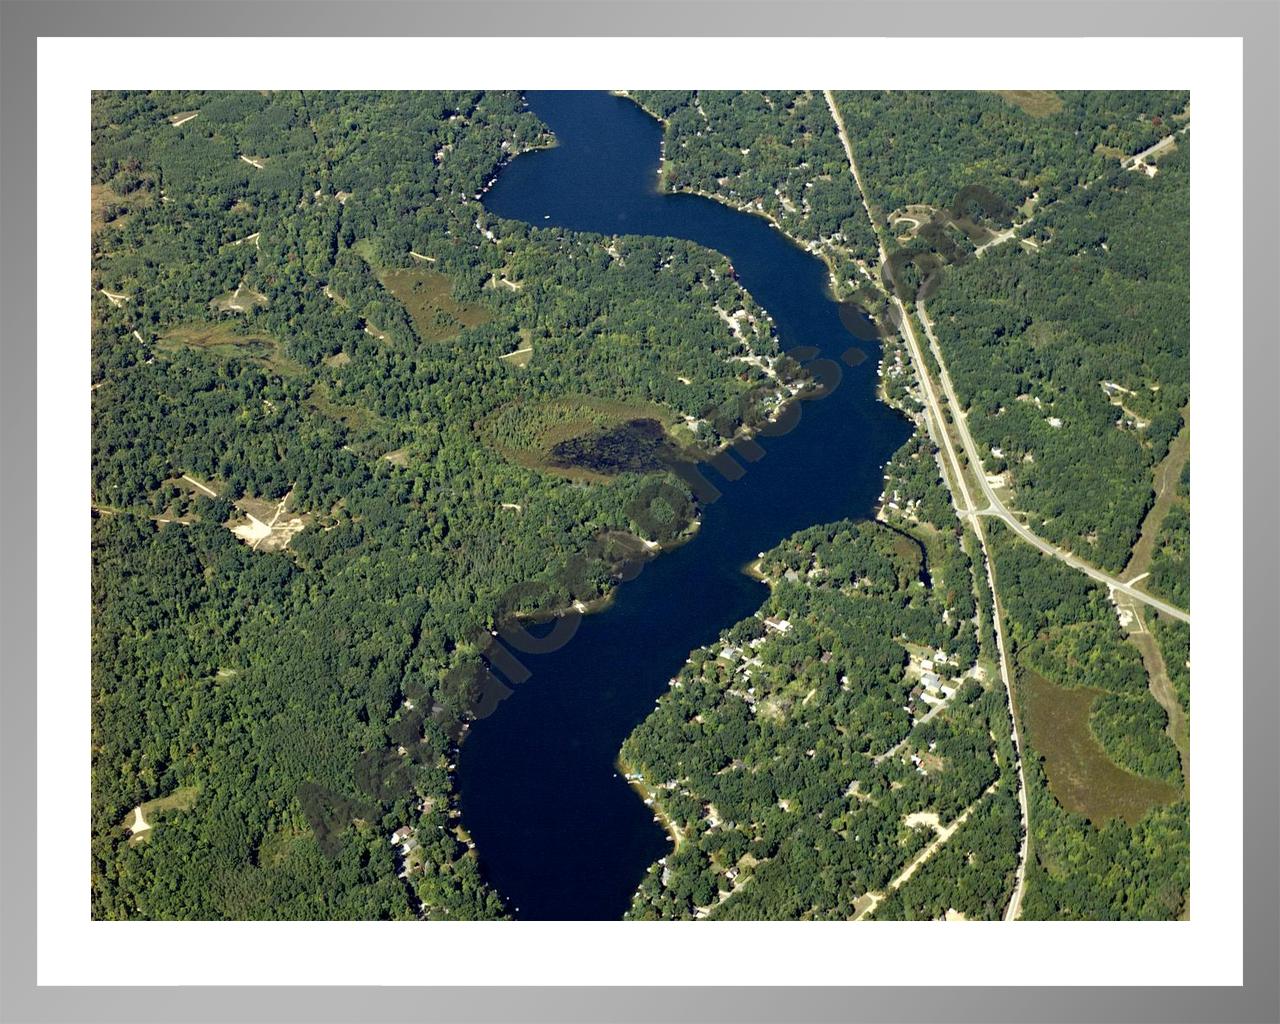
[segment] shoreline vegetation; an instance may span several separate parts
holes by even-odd
[[[515,157],[564,146],[519,93],[278,93],[95,93],[92,175],[95,202],[111,202],[93,228],[93,918],[456,918],[507,916],[463,825],[456,757],[480,711],[462,686],[501,627],[607,611],[646,563],[695,539],[708,516],[694,475],[819,393],[816,378],[780,349],[776,323],[713,248],[654,236],[582,231],[495,215],[484,201]],[[1162,453],[1187,425],[1166,414],[1180,381],[1176,331],[1152,332],[1143,355],[1071,377],[1059,358],[1016,396],[966,341],[1024,310],[1029,327],[1001,344],[1062,357],[1092,344],[1079,308],[1043,298],[1074,294],[1068,256],[1114,284],[1117,261],[1161,274],[1121,284],[1139,304],[1182,295],[1168,226],[1183,205],[1189,139],[1137,174],[1110,167],[1107,189],[1067,188],[1092,157],[1070,163],[1024,221],[993,239],[929,236],[909,211],[939,210],[984,154],[1004,155],[1002,136],[968,139],[909,180],[869,171],[871,225],[915,223],[874,256],[849,218],[831,219],[830,128],[815,124],[810,93],[694,97],[666,119],[622,89],[615,92],[662,126],[658,168],[635,184],[760,217],[828,271],[809,266],[804,295],[840,303],[851,367],[873,321],[879,364],[855,375],[858,417],[911,420],[897,451],[835,464],[858,473],[858,498],[823,488],[856,521],[803,528],[745,564],[724,544],[714,574],[765,583],[759,610],[692,655],[647,711],[648,683],[629,686],[636,726],[614,764],[667,833],[674,890],[651,864],[645,894],[671,897],[695,857],[736,884],[720,889],[721,916],[808,916],[819,902],[787,902],[787,878],[883,890],[864,846],[827,872],[825,843],[857,839],[870,800],[919,820],[922,793],[990,769],[974,752],[996,743],[1001,773],[1014,757],[993,697],[962,686],[945,714],[926,713],[901,757],[886,742],[932,652],[977,651],[973,678],[987,690],[1008,623],[1016,716],[1024,667],[1067,690],[1083,670],[1111,685],[1074,734],[1128,773],[1178,782],[1160,720],[1144,703],[1188,704],[1190,631],[1152,614],[1144,648],[1111,595],[1030,553],[1001,523],[990,519],[991,550],[948,534],[958,497],[938,449],[952,434],[928,391],[931,373],[978,397],[959,487],[991,461],[1011,493],[1020,479],[1062,487],[1051,471],[1100,422],[1102,481],[1125,497],[1143,482],[1143,459],[1107,460],[1122,443]],[[1186,896],[1187,764],[1180,800],[1096,830],[1097,802],[1064,808],[1060,758],[1028,758],[1014,917],[1160,916]],[[1168,113],[1136,92],[1060,98],[1108,143],[1152,133],[1162,117],[1109,117],[1112,109]],[[878,281],[910,288],[940,258],[948,278],[928,299],[940,339],[921,356]],[[790,732],[786,770],[763,741],[748,751],[742,734],[793,715],[827,731],[812,745]],[[938,111],[897,134],[908,152],[935,117],[967,102],[1019,135],[1019,120],[976,94],[936,94]],[[1001,787],[963,834],[1002,837],[1019,829],[1012,788]],[[870,99],[860,136],[887,160],[876,126],[908,125],[915,98]],[[1112,522],[1077,511],[1054,530],[1119,560]],[[1186,513],[1148,531],[1171,579],[1184,568]],[[231,530],[287,508],[299,530],[278,547]],[[794,779],[875,752],[876,774],[803,788]],[[770,489],[741,486],[712,524],[770,507]],[[695,773],[733,747],[731,766],[690,784],[678,759],[705,740]],[[925,890],[916,879],[885,914],[921,917]],[[943,890],[965,872],[955,843],[932,870]],[[689,626],[717,621],[691,571]],[[798,522],[811,522],[821,492],[793,485]],[[1189,503],[1189,470],[1169,472],[1175,512]],[[197,788],[204,796],[168,819],[153,810]],[[213,727],[244,750],[230,761],[207,744]],[[802,259],[755,225],[750,235],[785,261]],[[1010,293],[1013,279],[1048,281],[1032,301]],[[887,638],[911,637],[905,681]],[[564,815],[540,785],[530,799],[544,816]],[[627,805],[596,757],[591,781]],[[863,682],[891,699],[861,707]],[[334,686],[313,700],[319,662]],[[1167,696],[1138,684],[1160,670]],[[740,891],[749,877],[778,899]],[[665,844],[638,814],[652,850]],[[769,267],[756,287],[775,296]],[[710,794],[702,819],[688,801]],[[860,752],[853,736],[886,741]],[[650,663],[638,649],[631,680]],[[678,594],[649,595],[676,610]]]
[[[706,190],[672,184],[668,173],[669,161],[666,152],[666,135],[669,125],[668,120],[655,112],[627,90],[611,90],[612,95],[628,100],[664,127],[656,191],[662,194],[681,194],[694,195],[717,202],[737,212],[760,217],[781,233],[796,247],[822,260],[828,271],[828,289],[830,298],[837,303],[851,301],[857,290],[851,289],[848,295],[842,294],[840,277],[827,247],[815,241],[804,241],[787,230],[777,218],[767,211],[746,201],[735,201],[725,196]],[[870,271],[862,262],[845,249],[845,256],[870,279]],[[870,316],[870,311],[862,310]]]
[[[651,786],[643,775],[634,771],[632,766],[627,763],[620,752],[614,764],[618,774],[640,797],[643,803],[652,811],[654,820],[662,826],[672,841],[671,853],[676,853],[687,840],[687,836],[662,807],[659,798],[659,787]]]
[[[697,195],[742,213],[762,217],[798,248],[822,259],[828,271],[829,299],[835,303],[852,302],[875,323],[879,350],[879,371],[876,389],[877,400],[903,414],[912,424],[910,443],[919,435],[923,422],[918,412],[890,396],[886,386],[887,333],[882,318],[850,298],[841,298],[838,293],[835,267],[814,243],[805,243],[790,233],[771,215],[748,204],[735,204],[716,194],[694,189],[666,188],[668,194],[678,192]],[[515,614],[516,621],[545,622],[572,614],[591,615],[608,610],[616,599],[621,581],[617,580],[600,596],[588,601],[577,601],[545,611]],[[628,782],[652,810],[667,832],[676,838],[676,845],[683,841],[683,835],[661,808],[654,790],[639,780],[629,778],[633,771],[618,756],[617,765]],[[775,422],[798,397],[793,394],[782,399],[766,423],[758,426],[742,425],[735,434],[704,454],[700,461],[705,462],[728,450],[737,442],[755,437],[766,424]],[[649,561],[694,540],[702,523],[699,513],[675,540],[659,542],[637,537],[645,547]],[[764,558],[758,557],[742,566],[742,572],[771,588],[777,583],[760,569]],[[882,475],[882,495],[868,512],[867,520],[880,521],[885,504],[883,493],[890,481],[889,460]],[[630,101],[666,128],[666,122],[625,91],[616,89],[612,94]],[[521,154],[516,153],[503,160],[482,190],[481,196],[491,187],[502,167]],[[558,144],[553,135],[545,144],[524,148],[521,153],[553,148]],[[665,137],[658,176],[665,183]],[[772,337],[777,339],[766,309]],[[467,738],[465,732],[457,741],[459,746]]]
[[[885,387],[886,331],[881,317],[851,298],[839,296],[835,267],[815,243],[805,243],[791,233],[772,215],[748,204],[736,204],[719,195],[695,189],[658,187],[658,192],[692,194],[718,203],[738,212],[763,218],[798,248],[823,260],[828,272],[829,300],[838,303],[852,303],[875,324],[879,348],[879,378],[876,389],[877,399],[906,416],[913,424],[913,439],[922,426],[917,414],[889,396]],[[768,424],[776,422],[793,402],[801,400],[796,390],[787,395],[785,385],[772,392],[780,402],[764,423],[758,425],[742,424],[733,435],[709,450],[698,448],[700,463],[707,463],[741,441],[754,439]],[[605,593],[589,601],[579,601],[532,613],[518,613],[514,616],[518,621],[544,622],[576,612],[585,615],[594,614],[608,609],[613,603],[619,583],[615,582]],[[653,558],[684,545],[695,538],[701,523],[700,513],[676,539],[662,543],[639,538]],[[492,187],[502,168],[523,153],[555,148],[558,142],[552,133],[545,142],[509,154],[497,165],[476,198],[480,198]],[[649,109],[626,90],[610,90],[611,95],[628,100],[664,127],[664,135],[658,176],[664,184],[667,159],[665,151],[666,120]],[[743,573],[767,584],[771,581],[758,570],[761,559],[757,558],[743,567]],[[870,510],[868,519],[877,520],[885,501],[882,497]],[[773,319],[765,309],[772,339],[777,342]],[[882,481],[887,487],[889,478],[887,462]],[[616,234],[610,237],[616,240],[623,236]],[[850,332],[855,342],[862,341]]]

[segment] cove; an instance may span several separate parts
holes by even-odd
[[[657,192],[662,127],[630,100],[603,93],[529,92],[526,102],[556,135],[557,147],[523,154],[504,167],[483,202],[495,216],[574,231],[677,237],[717,250],[729,258],[742,284],[772,316],[784,351],[807,345],[836,361],[855,343],[869,358],[842,362],[843,380],[827,397],[802,403],[799,425],[782,436],[757,438],[767,454],[732,482],[706,468],[721,497],[701,507],[701,527],[691,541],[648,562],[637,578],[620,585],[606,610],[583,617],[573,638],[557,652],[518,655],[532,675],[472,728],[458,755],[458,783],[462,822],[474,838],[482,872],[519,919],[600,920],[621,918],[648,866],[671,850],[670,839],[614,766],[622,742],[652,708],[692,650],[714,640],[721,630],[754,613],[768,596],[765,587],[742,571],[758,555],[801,528],[842,518],[867,517],[882,487],[883,465],[912,432],[906,419],[876,398],[879,351],[873,324],[829,296],[827,267],[762,219],[699,196]]]

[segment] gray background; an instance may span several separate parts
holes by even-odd
[[[971,3],[657,2],[644,5],[607,2],[410,3],[403,0],[248,2],[19,2],[0,0],[0,332],[0,560],[3,685],[0,694],[0,1017],[7,1021],[349,1021],[370,1019],[604,1021],[769,1020],[1277,1022],[1280,1018],[1280,898],[1277,731],[1280,726],[1275,649],[1280,561],[1277,557],[1280,375],[1277,359],[1277,102],[1280,91],[1280,6],[1275,2],[1101,2]],[[279,35],[284,36],[634,35],[847,36],[1236,36],[1245,38],[1245,397],[1244,581],[1245,585],[1244,980],[1243,988],[893,988],[859,975],[856,962],[824,988],[147,988],[35,988],[35,831],[31,827],[35,796],[35,534],[35,275],[36,37],[47,36]],[[767,947],[743,971],[756,972],[767,964]],[[1226,496],[1221,514],[1236,514],[1235,496]],[[1211,671],[1201,676],[1200,688],[1215,683]],[[1133,955],[1143,956],[1139,929]]]

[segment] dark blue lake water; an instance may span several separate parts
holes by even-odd
[[[765,221],[700,197],[656,192],[662,127],[629,100],[597,92],[530,92],[528,105],[555,132],[558,147],[522,155],[504,168],[483,202],[497,216],[580,231],[680,237],[717,250],[728,256],[745,287],[774,318],[783,349],[812,346],[836,361],[855,343],[869,356],[858,366],[844,365],[841,383],[826,398],[800,403],[801,421],[787,435],[757,439],[766,454],[734,482],[704,470],[722,495],[701,509],[701,528],[692,541],[649,562],[637,578],[620,586],[608,610],[584,617],[569,644],[550,654],[519,656],[532,673],[490,716],[475,723],[459,754],[461,820],[474,837],[484,875],[521,919],[619,919],[649,865],[672,848],[668,836],[614,767],[622,741],[649,712],[692,650],[715,639],[720,630],[755,612],[768,595],[765,587],[742,571],[757,555],[801,528],[846,517],[866,517],[882,487],[882,466],[911,433],[907,421],[875,398],[879,351],[872,325],[831,300],[826,267]]]

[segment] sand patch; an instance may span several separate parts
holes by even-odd
[[[940,819],[936,812],[928,811],[918,811],[907,815],[904,820],[904,824],[909,828],[913,828],[923,825],[927,826],[935,830],[940,830],[941,826]]]
[[[245,520],[226,524],[232,533],[256,551],[276,551],[285,549],[292,539],[307,526],[308,517],[294,515],[284,518],[293,493],[291,489],[276,505],[262,499],[246,497],[235,503],[236,507],[244,514]]]

